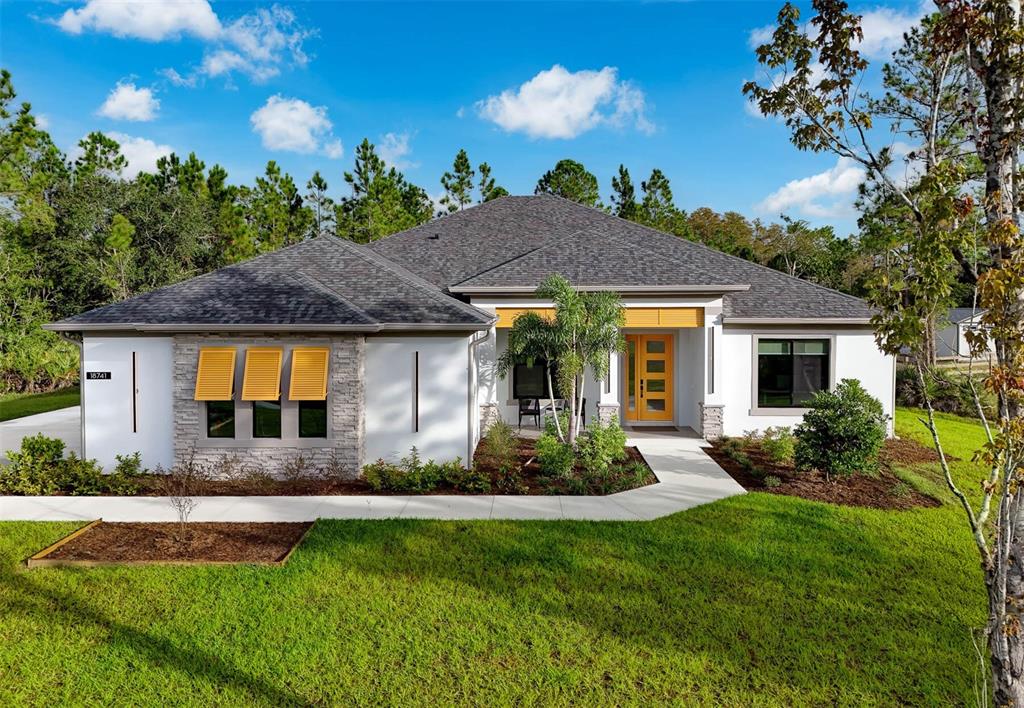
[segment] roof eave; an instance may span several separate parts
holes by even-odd
[[[490,329],[497,317],[486,322],[470,323],[385,323],[361,325],[327,324],[231,324],[183,323],[167,324],[145,323],[82,323],[60,322],[44,324],[42,329],[55,332],[125,332],[158,333],[263,332],[344,333],[410,332],[429,331],[481,331]]]
[[[662,286],[590,285],[574,286],[577,290],[585,292],[605,292],[609,291],[632,294],[642,294],[647,293],[664,295],[669,294],[716,294],[749,291],[750,285],[680,285]],[[455,286],[448,287],[450,292],[462,295],[488,295],[511,294],[516,295],[536,293],[537,286]]]
[[[728,316],[723,318],[723,323],[727,325],[739,324],[744,325],[829,325],[837,324],[856,325],[871,325],[871,320],[867,317],[809,317],[805,318],[793,317],[732,317]]]

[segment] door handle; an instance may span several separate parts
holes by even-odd
[[[640,380],[640,398],[644,398],[644,385],[645,381],[642,377]]]

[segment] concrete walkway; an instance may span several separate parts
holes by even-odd
[[[20,449],[22,438],[40,433],[63,440],[66,446],[66,451],[80,454],[81,442],[81,410],[80,405],[0,422],[0,465],[9,462],[5,455],[7,451]]]
[[[404,518],[433,519],[597,520],[606,521],[655,519],[745,491],[701,449],[705,443],[691,433],[661,430],[646,432],[631,430],[629,444],[637,446],[660,480],[654,485],[602,497],[473,495],[249,497],[203,497],[189,519],[196,521],[310,521],[320,518],[361,519]],[[0,520],[89,520],[101,518],[107,521],[176,521],[176,515],[165,497],[0,497]]]

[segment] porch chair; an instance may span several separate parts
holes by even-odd
[[[518,399],[518,424],[520,431],[522,427],[522,421],[524,417],[534,417],[536,426],[540,428],[540,420],[541,412],[539,399],[531,399],[526,398],[522,399]]]

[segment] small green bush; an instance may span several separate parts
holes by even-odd
[[[881,403],[866,392],[857,380],[843,379],[833,391],[820,391],[811,400],[803,422],[796,427],[795,463],[798,470],[819,469],[828,478],[875,470],[879,451],[885,439],[887,416],[884,415]]]
[[[550,430],[546,430],[539,437],[536,443],[537,456],[543,474],[551,477],[566,478],[570,477],[574,467],[575,459],[574,451],[571,446],[563,442]]]
[[[584,434],[577,441],[578,456],[585,471],[588,475],[597,476],[607,475],[612,463],[624,460],[626,456],[625,447],[626,435],[615,420],[605,424],[595,422],[590,425]]]
[[[477,493],[490,491],[490,480],[482,473],[465,468],[460,457],[448,462],[439,463],[432,460],[423,461],[416,447],[413,447],[409,454],[401,459],[397,465],[381,459],[363,467],[363,477],[375,491],[384,491],[418,493],[430,492],[446,486],[468,493]]]
[[[771,461],[777,464],[787,464],[792,462],[794,457],[795,439],[789,427],[770,427],[765,430],[760,439],[761,448]]]
[[[137,452],[126,456],[116,455],[117,464],[112,474],[105,474],[95,460],[85,460],[72,453],[67,458],[63,457],[65,445],[62,441],[39,434],[24,438],[20,450],[7,452],[10,464],[0,469],[0,493],[19,495],[50,495],[55,494],[88,495],[110,494],[117,495],[131,495],[139,490],[138,478],[145,472],[141,467],[141,455]]]
[[[718,446],[722,452],[731,457],[735,453],[743,451],[743,443],[741,439],[733,437],[724,436],[718,440]]]
[[[765,488],[772,489],[779,487],[782,483],[781,479],[777,476],[773,475],[769,475],[764,478],[763,483]]]
[[[492,460],[495,467],[499,472],[503,473],[518,467],[518,441],[512,426],[504,421],[497,421],[491,425],[481,442],[481,452]]]

